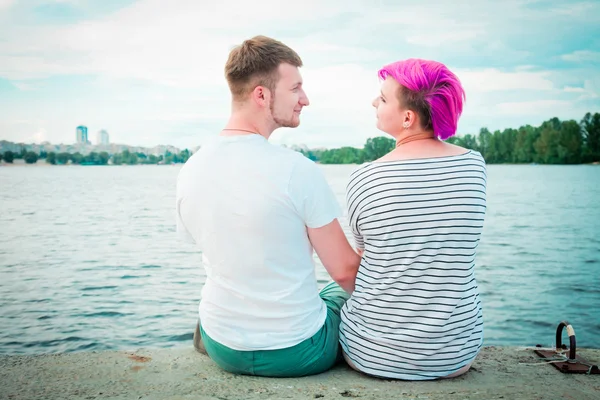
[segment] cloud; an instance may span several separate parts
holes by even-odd
[[[572,106],[569,101],[559,100],[536,100],[538,101],[516,102],[507,102],[498,104],[496,108],[497,112],[503,115],[532,115],[536,116],[541,115],[556,116],[564,114],[564,109],[570,109]]]
[[[34,132],[31,137],[31,142],[36,143],[41,143],[48,140],[48,137],[47,132],[44,128],[40,128]]]
[[[561,16],[576,17],[590,17],[590,13],[594,13],[598,10],[598,4],[591,1],[580,2],[566,5],[562,3],[554,6],[549,10],[553,13]],[[598,19],[598,16],[596,15],[595,19]]]
[[[488,92],[518,90],[530,90],[545,91],[552,90],[554,86],[551,80],[549,80],[550,71],[543,71],[529,72],[518,68],[514,71],[503,71],[493,68],[487,68],[479,70],[456,69],[455,72],[461,81],[467,92]]]
[[[37,79],[63,75],[97,75],[114,78],[143,80],[166,86],[186,88],[201,88],[214,87],[226,91],[226,86],[223,76],[223,65],[231,48],[250,36],[257,34],[256,26],[269,26],[271,31],[290,24],[300,24],[313,18],[317,10],[321,18],[336,15],[337,8],[310,0],[293,13],[282,12],[282,2],[270,0],[259,5],[243,1],[236,2],[234,7],[228,2],[217,2],[213,8],[197,2],[180,2],[177,7],[165,7],[165,2],[153,0],[143,0],[108,17],[61,27],[15,27],[9,34],[9,40],[0,43],[0,76],[14,80]],[[288,43],[295,44],[304,58],[329,58],[332,54],[368,58],[376,52],[367,49],[361,56],[352,46],[328,43],[311,38],[296,41],[283,38]]]
[[[0,0],[0,11],[5,10],[9,8],[14,4],[16,3],[16,0]]]
[[[37,89],[36,88],[36,86],[34,84],[26,82],[13,81],[12,84],[17,88],[20,90],[28,91]]]
[[[584,93],[587,91],[582,87],[573,87],[567,86],[563,89],[565,92],[578,93]]]
[[[562,7],[557,2],[509,0],[500,3],[487,1],[449,3],[436,0],[426,3],[407,1],[399,5],[386,2],[308,0],[292,10],[288,4],[275,0],[259,2],[235,1],[205,2],[184,0],[170,3],[157,0],[141,0],[124,7],[94,14],[92,3],[71,1],[79,11],[71,22],[61,21],[46,24],[32,17],[39,2],[17,3],[0,0],[0,42],[0,76],[9,80],[10,95],[0,93],[0,119],[3,135],[31,137],[33,127],[42,126],[51,141],[73,141],[75,125],[85,122],[93,132],[106,127],[114,140],[136,144],[145,140],[164,142],[191,140],[195,143],[216,132],[228,117],[229,96],[222,69],[230,48],[256,33],[276,37],[297,50],[306,65],[301,69],[311,104],[303,113],[301,126],[295,130],[280,130],[273,137],[275,141],[313,145],[363,145],[365,138],[377,135],[371,101],[380,88],[375,71],[384,64],[401,58],[416,57],[440,60],[457,73],[467,92],[467,103],[460,128],[472,132],[485,125],[513,123],[509,116],[520,117],[519,124],[531,115],[538,119],[553,117],[557,106],[569,105],[569,112],[583,113],[598,106],[598,52],[589,44],[597,31],[597,5],[579,1]],[[4,123],[9,117],[47,122],[22,128]],[[572,40],[585,28],[590,40]],[[565,19],[566,11],[575,13],[576,18]]]
[[[566,61],[580,63],[585,62],[589,62],[600,63],[600,52],[587,50],[580,50],[567,54],[561,55],[561,59]]]

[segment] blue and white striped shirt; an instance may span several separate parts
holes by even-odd
[[[358,248],[363,248],[364,252],[356,280],[356,289],[341,311],[340,342],[345,352],[358,369],[368,374],[382,377],[409,380],[426,380],[447,376],[473,361],[482,346],[483,338],[482,308],[474,272],[476,250],[482,231],[486,208],[486,168],[484,160],[478,152],[470,151],[457,156],[369,163],[356,170],[351,176],[347,189],[348,219]]]

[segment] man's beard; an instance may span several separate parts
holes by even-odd
[[[271,99],[269,107],[274,122],[277,126],[278,127],[295,128],[299,126],[299,119],[298,121],[294,121],[293,116],[291,119],[287,120],[280,118],[275,114],[274,105],[275,100],[275,96],[274,95]]]

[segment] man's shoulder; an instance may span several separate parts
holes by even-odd
[[[283,167],[284,165],[288,167],[293,171],[298,169],[303,170],[308,170],[316,168],[316,164],[311,160],[299,152],[282,146],[276,145],[271,145],[269,151],[273,157],[277,159],[277,164]]]
[[[306,158],[303,154],[297,151],[296,151],[284,146],[275,144],[271,144],[267,147],[272,153],[280,156],[288,158],[292,161],[301,158]]]

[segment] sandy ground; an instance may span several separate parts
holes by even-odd
[[[409,382],[386,380],[368,377],[341,365],[323,374],[302,378],[264,378],[232,375],[219,369],[208,357],[197,353],[190,347],[167,349],[141,349],[129,352],[122,351],[91,352],[30,356],[0,356],[0,399],[165,399],[172,400],[195,399],[336,399],[349,398],[376,399],[600,399],[600,375],[563,374],[550,365],[541,364],[531,349],[511,347],[485,347],[469,372],[461,377],[445,380],[421,382]],[[600,350],[580,349],[577,353],[597,365],[600,360]]]

